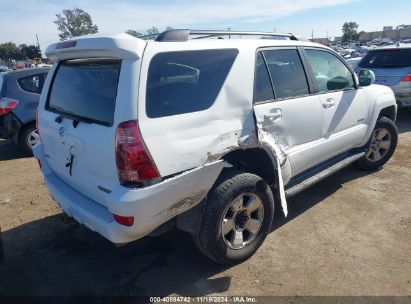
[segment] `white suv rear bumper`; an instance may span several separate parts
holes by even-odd
[[[130,189],[119,185],[106,196],[105,202],[99,203],[89,198],[67,184],[54,173],[48,164],[43,152],[41,143],[33,148],[34,156],[40,160],[45,182],[53,198],[63,211],[80,223],[97,232],[114,243],[126,243],[142,238],[170,219],[188,210],[196,205],[204,198],[223,168],[225,163],[221,161],[210,163],[167,179],[157,184],[139,189]],[[134,216],[134,224],[129,227],[121,225],[114,221],[113,214],[128,216]]]

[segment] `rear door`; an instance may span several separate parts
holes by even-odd
[[[308,79],[301,58],[301,54],[297,48],[277,48],[257,52],[254,96],[254,111],[259,129],[272,135],[281,146],[289,158],[292,168],[293,175],[297,174],[320,162],[324,156],[321,151],[322,123],[322,112],[318,96],[311,94]]]
[[[130,102],[129,91],[124,90],[124,86],[129,85],[130,77],[130,64],[125,60],[110,58],[86,58],[64,60],[59,63],[53,75],[44,106],[39,112],[40,134],[44,153],[48,163],[56,175],[72,187],[98,202],[102,202],[106,193],[98,189],[111,189],[119,184],[117,174],[115,160],[115,142],[116,122],[115,118],[116,106],[124,102]],[[125,71],[120,76],[121,69]],[[123,86],[123,92],[119,91]]]
[[[26,72],[23,77],[16,73],[16,78],[13,84],[12,88],[10,88],[11,97],[15,98],[19,100],[19,104],[13,111],[23,123],[26,123],[35,120],[35,116],[36,110],[38,106],[40,95],[41,94],[45,79],[47,76],[47,71],[43,71],[32,74],[27,75]]]

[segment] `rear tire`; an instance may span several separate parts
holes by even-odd
[[[376,170],[383,166],[392,156],[396,148],[398,140],[398,131],[396,126],[394,122],[388,118],[382,116],[377,122],[374,129],[370,139],[367,145],[366,154],[362,158],[357,161],[357,165],[360,169],[369,171]]]
[[[265,181],[259,176],[234,169],[230,169],[223,172],[208,195],[207,204],[201,228],[199,232],[193,235],[194,244],[203,254],[219,264],[230,264],[242,262],[252,256],[257,250],[263,242],[271,227],[274,214],[274,200],[272,191]]]
[[[39,143],[40,139],[38,132],[34,123],[31,123],[25,127],[21,134],[21,138],[20,139],[21,145],[26,151],[28,153],[32,155],[32,149],[35,144]]]

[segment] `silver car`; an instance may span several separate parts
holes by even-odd
[[[368,69],[374,71],[376,78],[376,84],[385,85],[391,87],[395,94],[399,107],[411,107],[411,48],[410,44],[405,46],[392,47],[386,47],[373,50],[370,50],[367,54],[359,63],[355,69],[357,73],[362,69]]]

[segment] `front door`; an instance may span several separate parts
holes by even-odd
[[[311,48],[306,48],[305,51],[307,60],[312,70],[314,86],[320,100],[323,113],[323,127],[324,149],[328,154],[329,158],[357,146],[362,142],[367,130],[368,114],[368,102],[363,89],[357,89],[352,71],[347,66],[343,61],[334,54],[326,50]]]

